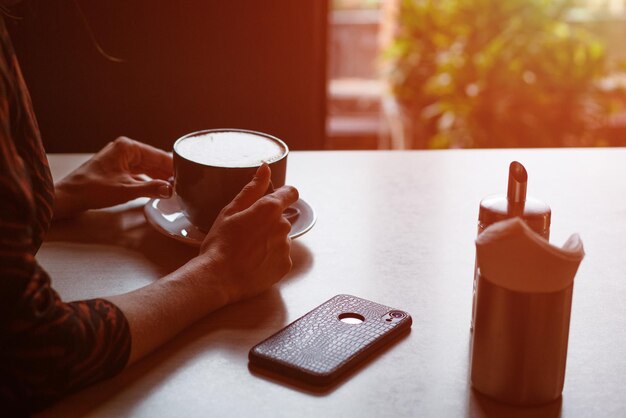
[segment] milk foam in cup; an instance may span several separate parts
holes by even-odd
[[[270,163],[279,159],[285,154],[285,148],[275,140],[252,133],[237,131],[219,131],[201,134],[188,137],[181,141],[177,142],[175,148],[178,154],[185,158],[200,164],[221,167],[245,167],[260,166],[263,162]]]

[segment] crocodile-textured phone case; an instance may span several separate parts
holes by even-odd
[[[350,295],[337,295],[252,348],[249,353],[249,359],[252,364],[300,379],[314,385],[327,385],[385,343],[390,338],[410,328],[412,321],[408,313]],[[347,323],[340,321],[347,314],[359,317],[363,322],[355,324]]]

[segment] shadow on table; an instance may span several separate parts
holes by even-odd
[[[145,397],[149,396],[169,379],[185,372],[204,360],[205,356],[219,353],[222,357],[216,357],[216,362],[225,357],[242,368],[246,367],[248,350],[255,344],[268,335],[266,329],[279,330],[286,322],[285,306],[279,291],[272,289],[263,294],[251,299],[225,307],[209,315],[181,333],[168,343],[115,377],[85,389],[63,400],[41,413],[40,417],[75,416],[83,416],[91,413],[106,404],[119,403],[108,407],[107,412],[115,411],[118,416],[131,416],[136,408],[141,406]]]
[[[498,402],[470,388],[469,393],[468,418],[499,418],[503,417],[512,418],[558,418],[561,416],[562,396],[552,402],[543,405],[523,407],[510,405]]]
[[[158,267],[162,274],[167,274],[179,268],[192,258],[198,255],[198,248],[175,240],[162,234],[149,225],[145,219],[143,212],[143,205],[139,206],[134,205],[129,207],[125,205],[116,209],[89,211],[74,219],[54,222],[51,227],[46,237],[46,241],[61,241],[85,244],[92,244],[116,246],[137,251]],[[293,264],[291,272],[283,280],[289,280],[302,275],[310,269],[313,263],[313,257],[307,247],[294,239],[291,253]]]
[[[197,255],[199,249],[181,243],[163,235],[152,228],[145,219],[142,206],[136,207],[106,210],[89,211],[74,219],[59,221],[53,223],[46,237],[46,241],[59,241],[95,245],[106,245],[130,249],[140,253],[159,268],[162,273],[166,274],[178,268]]]

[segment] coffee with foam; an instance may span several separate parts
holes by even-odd
[[[200,131],[188,134],[178,139],[173,145],[174,185],[174,193],[186,217],[201,230],[207,232],[223,208],[230,203],[253,178],[259,166],[264,162],[268,163],[271,171],[271,183],[277,189],[285,184],[289,148],[283,141],[270,135],[246,130],[230,129]]]
[[[286,150],[282,144],[268,137],[251,133],[239,131],[216,131],[190,136],[177,142],[175,146],[175,151],[184,158],[201,164],[219,167],[253,167],[261,165],[263,162],[270,163],[278,160],[286,154]]]

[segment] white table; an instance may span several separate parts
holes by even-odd
[[[278,287],[262,296],[218,311],[185,331],[165,347],[114,378],[77,393],[45,411],[40,416],[241,417],[257,416],[416,417],[520,416],[607,417],[626,416],[626,172],[626,149],[572,149],[564,150],[473,150],[394,152],[291,152],[287,179],[318,212],[317,226],[293,243],[294,269]],[[553,211],[551,242],[561,245],[572,232],[580,232],[587,252],[575,281],[566,381],[562,401],[538,408],[514,408],[498,404],[476,394],[468,384],[471,298],[477,211],[482,196],[505,191],[509,162],[514,159],[524,163],[529,173],[529,193],[550,203]],[[411,333],[330,393],[315,396],[253,375],[248,368],[247,351],[256,343],[338,293],[348,293],[409,311],[415,320]],[[66,300],[115,294],[143,286],[183,264],[196,250],[161,235],[146,224],[137,201],[133,210],[125,207],[90,213],[77,220],[55,225],[37,257],[51,275],[55,287]],[[50,155],[54,176],[61,176],[88,156],[84,155]]]

